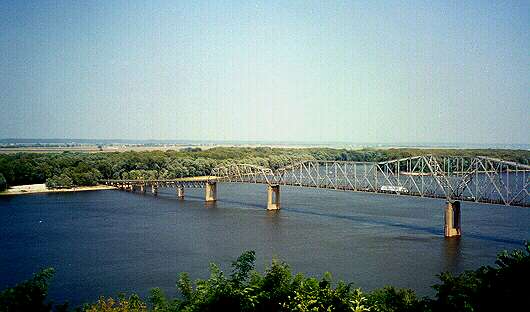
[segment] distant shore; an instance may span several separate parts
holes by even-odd
[[[100,145],[96,144],[80,143],[59,144],[35,143],[16,143],[0,139],[0,154],[29,153],[61,153],[65,152],[86,153],[137,152],[168,151],[183,151],[196,149],[207,150],[220,147],[227,148],[250,148],[265,147],[283,149],[297,149],[320,148],[344,149],[353,150],[371,149],[378,150],[401,149],[416,149],[420,150],[431,149],[445,150],[450,149],[464,150],[473,149],[525,150],[530,151],[530,144],[392,144],[388,143],[380,144],[342,143],[338,142],[334,143],[268,143],[248,142],[232,143],[212,142],[208,143],[202,142],[198,142],[191,144],[182,143],[154,144],[104,144]]]
[[[0,192],[0,196],[5,195],[20,195],[24,194],[47,193],[71,192],[90,191],[105,190],[116,189],[112,186],[103,185],[89,186],[84,186],[68,188],[54,189],[47,188],[45,184],[30,184],[28,185],[23,185],[15,186],[8,188],[5,192]]]

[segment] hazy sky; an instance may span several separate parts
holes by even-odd
[[[530,1],[270,1],[52,1],[4,1],[0,2],[0,138],[85,138],[246,140],[301,141],[479,143],[530,143]]]

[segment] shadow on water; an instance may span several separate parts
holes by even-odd
[[[374,225],[381,225],[407,229],[416,230],[436,235],[440,235],[444,232],[435,228],[430,227],[420,226],[409,224],[405,224],[381,220],[381,221],[371,219],[371,218],[356,216],[342,215],[327,213],[323,213],[307,211],[303,211],[298,209],[287,208],[284,210],[291,212],[303,214],[320,216],[345,220],[349,220],[362,223]]]
[[[470,233],[462,232],[464,236],[472,238],[481,240],[485,240],[494,242],[510,244],[517,245],[524,245],[524,240],[517,240],[506,238],[495,237],[486,235]]]
[[[431,227],[421,226],[410,224],[406,224],[381,220],[376,220],[366,217],[343,215],[327,213],[322,213],[289,208],[285,208],[284,210],[300,214],[313,215],[344,220],[348,220],[374,225],[380,225],[412,230],[420,231],[431,234],[438,235],[443,235],[443,230]],[[465,233],[464,236],[476,239],[516,245],[523,245],[524,241],[486,235],[471,233]],[[449,248],[458,249],[459,245],[459,239],[448,240]]]

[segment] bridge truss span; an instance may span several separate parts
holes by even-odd
[[[488,157],[470,157],[425,155],[380,162],[329,161],[309,160],[296,163],[274,171],[270,169],[246,164],[238,164],[214,169],[213,174],[221,182],[259,183],[271,185],[283,185],[353,191],[394,194],[447,199],[449,201],[468,201],[516,206],[530,207],[529,185],[530,179],[530,166]]]
[[[231,165],[214,168],[212,172],[212,176],[216,177],[216,181],[227,182],[255,183],[260,183],[273,184],[275,174],[271,169],[260,166],[253,165],[247,164],[233,164]]]

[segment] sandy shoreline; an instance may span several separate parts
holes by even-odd
[[[22,185],[10,187],[10,188],[3,192],[0,192],[0,196],[5,195],[20,195],[24,194],[47,193],[70,192],[89,191],[104,190],[117,189],[112,186],[103,185],[89,186],[83,186],[70,188],[58,189],[49,189],[43,184],[32,184],[30,185]]]

